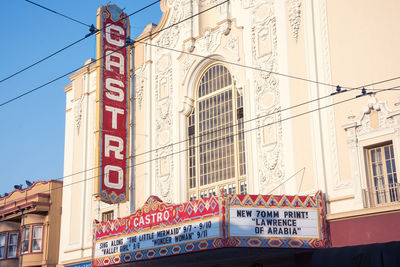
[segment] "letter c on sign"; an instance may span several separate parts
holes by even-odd
[[[119,166],[106,165],[104,169],[104,183],[107,187],[115,189],[122,189],[123,185],[123,172],[122,168],[118,167]],[[111,182],[110,179],[110,173],[111,171],[118,172],[118,182],[116,183]]]
[[[124,29],[116,25],[112,24],[107,24],[106,27],[106,39],[109,43],[114,45],[117,46],[122,46],[125,44],[123,39],[120,38],[119,35],[124,37],[125,33]],[[117,34],[111,34],[111,30],[117,31],[119,33]]]

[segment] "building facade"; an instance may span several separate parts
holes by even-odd
[[[150,195],[155,195],[167,203],[180,203],[216,195],[223,189],[228,193],[312,195],[321,190],[325,194],[332,246],[347,246],[400,241],[395,222],[400,218],[399,185],[396,167],[399,163],[400,135],[400,103],[397,74],[400,39],[394,26],[400,22],[396,12],[400,7],[398,1],[309,1],[293,0],[283,1],[255,0],[211,1],[161,0],[163,15],[158,25],[149,24],[131,47],[129,75],[130,82],[129,201],[118,204],[106,204],[95,198],[97,109],[98,65],[95,60],[88,60],[82,69],[71,76],[71,84],[66,87],[66,122],[64,174],[66,184],[72,183],[63,189],[63,209],[59,264],[66,266],[90,261],[92,255],[93,221],[104,221],[130,215],[143,205]]]
[[[21,190],[16,189],[8,195],[0,198],[0,266],[8,267],[17,266],[56,266],[58,263],[60,233],[62,190],[62,182],[52,180],[44,182],[39,181],[25,189]]]

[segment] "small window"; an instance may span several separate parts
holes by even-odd
[[[18,236],[18,233],[9,233],[8,243],[7,256],[9,258],[15,258],[17,255]]]
[[[393,144],[389,144],[383,145],[367,149],[367,162],[369,177],[369,186],[368,190],[371,204],[378,205],[394,202],[400,201],[400,189],[398,181],[393,147]]]
[[[112,210],[107,212],[102,213],[102,221],[105,222],[109,221],[114,219],[114,211]]]
[[[5,257],[5,250],[6,234],[4,233],[2,234],[0,234],[0,259],[4,259]]]
[[[245,181],[241,181],[240,184],[240,194],[247,194],[247,183]]]
[[[34,226],[33,229],[32,246],[32,252],[40,252],[42,249],[42,238],[43,226]]]
[[[23,232],[21,246],[21,253],[27,253],[29,249],[29,245],[30,231],[30,227],[27,227],[23,229]]]

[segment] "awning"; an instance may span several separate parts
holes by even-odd
[[[385,267],[400,266],[400,242],[391,242],[387,243],[378,243],[366,245],[332,248],[320,249],[315,251],[312,257],[312,266],[337,267],[335,266],[345,267],[349,266],[354,267],[360,266],[361,267]]]

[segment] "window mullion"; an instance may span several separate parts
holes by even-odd
[[[239,150],[240,152],[238,145],[239,147],[238,125],[237,108],[238,110],[237,103],[237,92],[235,86],[232,84],[231,88],[232,92],[233,112],[233,121],[232,126],[233,124],[234,144],[234,160],[235,160],[234,164],[235,174],[235,178],[236,190],[238,190],[239,186],[239,182],[240,172],[239,167],[240,161],[239,159],[240,155]]]
[[[200,149],[199,126],[200,122],[199,107],[199,102],[197,101],[195,105],[195,111],[194,109],[195,114],[194,129],[195,127],[194,140],[194,145],[195,165],[195,178],[196,184],[195,189],[196,195],[196,199],[200,199],[200,189],[199,191],[200,185]]]
[[[374,179],[375,179],[373,171],[373,165],[371,153],[372,153],[372,149],[369,149],[367,152],[367,158],[369,174],[368,185],[368,197],[372,205],[373,203],[374,207],[377,203],[377,201],[375,197],[377,190],[378,190],[375,184]]]
[[[385,153],[385,148],[389,146],[387,145],[385,146],[383,146],[381,150],[382,168],[383,169],[382,174],[384,183],[385,196],[387,201],[390,201],[390,192],[389,183],[389,179],[387,171],[387,161]]]

